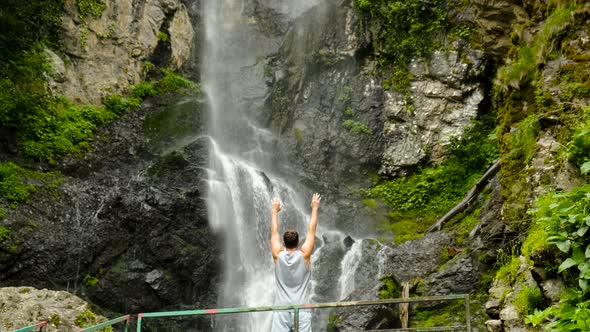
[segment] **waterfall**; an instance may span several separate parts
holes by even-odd
[[[280,197],[283,203],[283,210],[280,215],[280,232],[288,227],[295,229],[304,237],[309,219],[309,201],[311,190],[302,187],[280,175],[281,163],[273,152],[275,138],[271,132],[257,125],[253,115],[262,107],[267,91],[261,59],[276,51],[281,44],[272,37],[264,36],[255,30],[255,19],[248,16],[248,2],[244,0],[217,0],[203,2],[205,40],[202,54],[201,77],[202,89],[209,101],[208,132],[210,140],[208,178],[208,213],[211,227],[224,236],[224,272],[222,288],[219,292],[218,307],[272,306],[274,298],[274,268],[270,248],[270,204],[272,197]],[[215,330],[234,331],[264,331],[270,329],[270,313],[255,313],[217,317]],[[300,12],[302,7],[288,5],[291,1],[265,1],[292,14]],[[310,0],[304,2],[309,6]]]
[[[342,260],[341,265],[341,274],[338,283],[340,287],[340,291],[339,300],[343,300],[349,295],[350,295],[355,288],[355,275],[361,259],[362,255],[362,240],[357,240],[351,247],[346,254]]]

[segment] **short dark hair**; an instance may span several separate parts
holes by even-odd
[[[298,232],[294,230],[290,229],[286,230],[283,236],[284,243],[286,248],[288,249],[292,249],[297,247],[299,241]]]

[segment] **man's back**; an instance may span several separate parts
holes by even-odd
[[[310,272],[306,267],[303,253],[299,250],[294,250],[291,254],[288,250],[284,250],[279,253],[275,268],[275,278],[277,287],[276,302],[277,305],[282,305],[303,304],[308,303],[310,279]]]

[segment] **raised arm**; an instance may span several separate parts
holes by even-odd
[[[307,232],[304,244],[302,245],[301,250],[303,252],[306,263],[309,266],[310,257],[314,249],[316,232],[318,219],[318,212],[321,199],[320,194],[316,193],[312,196],[311,205],[312,210],[311,214],[311,218],[309,223]]]
[[[270,244],[273,259],[275,263],[282,248],[279,232],[278,221],[278,215],[281,208],[281,204],[278,198],[273,198],[272,203],[271,229],[271,233]]]

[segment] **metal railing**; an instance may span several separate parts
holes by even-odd
[[[155,318],[181,316],[210,315],[230,314],[260,312],[280,310],[294,310],[294,331],[299,332],[299,311],[303,309],[337,308],[358,306],[381,305],[426,302],[460,300],[465,300],[465,326],[456,326],[425,328],[414,328],[398,329],[376,330],[377,331],[452,331],[460,329],[471,332],[469,294],[454,294],[456,295],[435,296],[406,298],[386,299],[382,300],[364,301],[335,302],[325,303],[296,305],[282,306],[249,307],[235,308],[205,309],[178,311],[139,313],[137,317],[137,332],[141,332],[142,325],[142,321],[147,318]]]
[[[125,321],[124,331],[127,332],[131,318],[131,315],[125,315],[93,326],[79,329],[77,332],[89,332],[96,331]],[[41,332],[44,330],[43,327],[48,327],[48,321],[38,322],[37,324],[22,328],[12,331],[13,332],[29,332],[35,330],[40,327],[39,332]]]
[[[14,332],[27,332],[35,330],[39,328],[39,331],[43,331],[43,328],[47,326],[49,322],[45,321],[41,321],[43,322],[39,322],[34,325],[29,326],[18,329],[13,331]]]
[[[441,327],[417,328],[388,329],[380,330],[366,330],[375,332],[394,331],[455,331],[460,329],[471,332],[471,321],[470,311],[469,294],[453,294],[453,295],[387,299],[382,300],[362,301],[335,302],[312,304],[281,306],[249,307],[235,308],[203,309],[179,311],[157,312],[141,313],[137,315],[137,332],[141,332],[142,326],[142,321],[147,318],[156,318],[182,316],[231,314],[288,310],[294,310],[294,331],[299,332],[299,311],[303,310],[329,308],[337,308],[374,305],[383,305],[426,302],[444,301],[461,300],[465,300],[465,325],[460,325]],[[131,321],[131,315],[125,315],[96,325],[78,330],[78,332],[90,332],[99,330],[119,323],[124,322],[124,331],[127,332]],[[49,323],[45,321],[33,325],[15,330],[12,332],[28,332],[39,328],[41,332]]]
[[[125,315],[96,325],[78,330],[78,332],[90,332],[99,330],[104,328],[110,326],[123,322],[125,322],[124,329],[125,332],[127,332],[131,318],[131,315]]]

